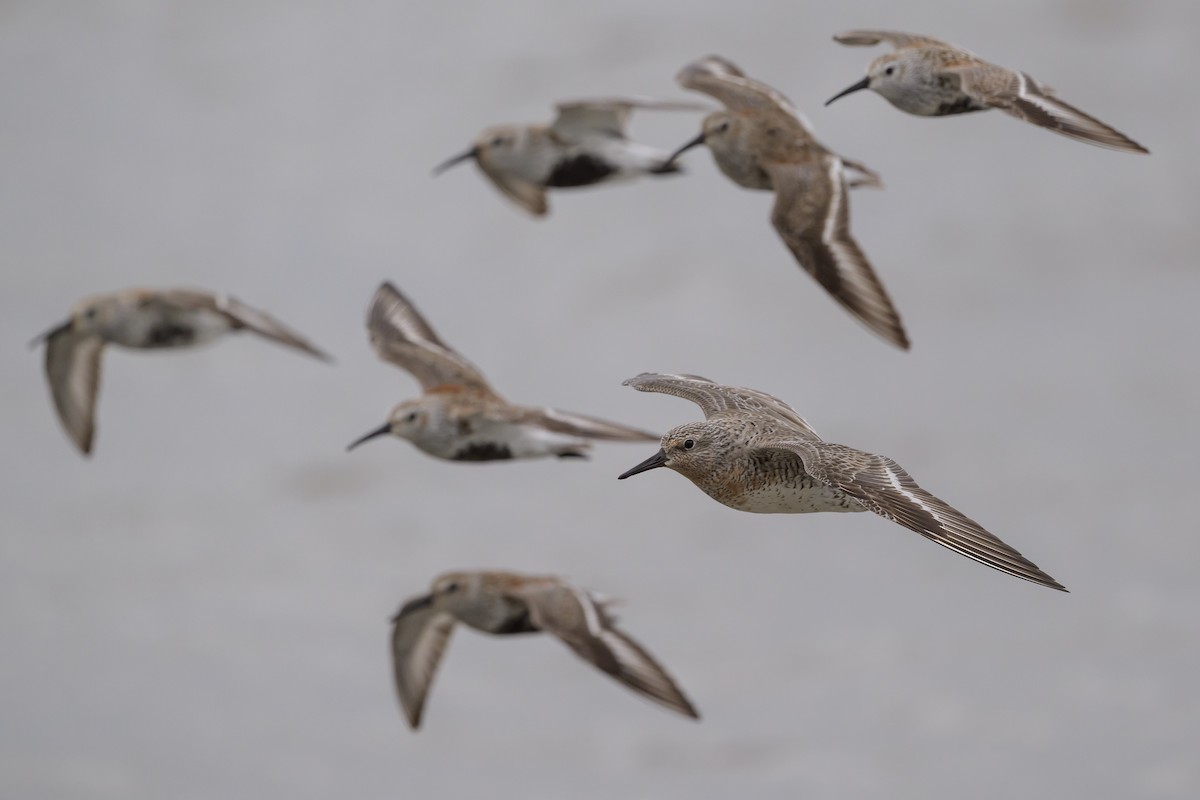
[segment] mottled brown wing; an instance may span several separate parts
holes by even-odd
[[[556,107],[558,114],[551,126],[555,132],[562,134],[569,139],[585,134],[604,133],[618,137],[625,137],[629,116],[634,109],[699,111],[707,109],[704,105],[678,101],[668,101],[649,98],[595,98],[560,102]]]
[[[955,50],[962,50],[956,46],[941,40],[931,37],[896,31],[870,30],[855,30],[834,34],[834,40],[844,45],[857,46],[873,46],[885,41],[897,48],[921,47],[930,46]]]
[[[455,619],[447,613],[435,610],[429,605],[428,598],[422,597],[409,602],[394,616],[391,643],[394,678],[399,700],[406,718],[413,729],[418,728],[433,679],[453,631]]]
[[[380,357],[410,372],[426,391],[439,387],[455,386],[477,390],[487,395],[495,396],[481,371],[442,341],[412,303],[392,283],[386,282],[377,289],[368,312],[367,323],[371,343]]]
[[[48,336],[46,341],[45,370],[52,397],[62,425],[74,443],[85,455],[91,452],[95,431],[95,409],[99,385],[103,340],[97,336],[77,334],[66,326]]]
[[[1000,109],[1013,116],[1075,139],[1111,149],[1130,152],[1149,153],[1147,149],[1110,126],[1064,102],[1042,87],[1031,76],[989,64],[953,68],[950,72],[959,76],[962,90],[982,104]]]
[[[868,509],[918,533],[936,543],[997,570],[1051,588],[1066,591],[1064,587],[1017,551],[945,502],[921,488],[905,470],[892,459],[833,443],[796,440],[773,443],[770,447],[786,450],[800,456],[808,473],[817,480],[842,491],[858,500]]]
[[[898,313],[881,282],[850,232],[848,200],[841,161],[832,155],[818,161],[806,163],[769,163],[765,165],[775,188],[776,200],[772,213],[772,222],[779,235],[802,267],[811,275],[844,307],[880,336],[901,349],[909,349],[909,342]]]
[[[720,56],[710,54],[687,65],[676,75],[676,81],[683,87],[709,95],[733,111],[760,109],[780,109],[796,119],[809,136],[814,135],[811,126],[784,94],[766,84],[748,77],[732,62]]]
[[[615,629],[601,606],[586,592],[561,583],[536,582],[513,592],[528,606],[531,622],[539,629],[556,636],[581,657],[629,688],[650,699],[689,717],[698,718],[696,710],[671,677],[640,645],[623,633]]]
[[[782,401],[768,394],[757,390],[721,385],[699,375],[643,373],[625,381],[623,385],[630,386],[638,391],[668,394],[692,401],[700,407],[707,419],[722,414],[752,413],[765,415],[784,423],[806,437],[820,438],[813,428],[793,409]]]
[[[232,320],[236,327],[247,329],[276,342],[302,351],[322,360],[329,361],[330,357],[287,326],[265,312],[247,305],[233,297],[218,294],[214,299],[215,307]]]

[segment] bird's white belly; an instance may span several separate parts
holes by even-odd
[[[586,449],[589,445],[586,441],[576,437],[552,431],[536,425],[497,425],[495,433],[505,441],[516,458],[523,458],[556,455],[566,448]]]
[[[126,316],[108,334],[109,341],[128,347],[139,348],[179,347],[202,344],[217,338],[230,330],[231,324],[224,315],[208,309],[175,309],[145,308]]]
[[[767,485],[744,493],[729,505],[740,510],[756,513],[802,513],[825,512],[853,512],[866,510],[858,501],[838,490],[806,481],[800,486],[789,486],[783,483]]]
[[[418,447],[436,456],[456,460],[479,461],[544,457],[561,455],[565,450],[580,454],[590,446],[587,442],[579,438],[554,432],[536,425],[496,421],[474,416],[470,418],[449,423],[412,440]]]
[[[630,179],[656,169],[664,163],[670,154],[653,147],[627,139],[603,138],[598,137],[588,142],[587,150],[610,165],[615,171],[604,180],[609,181]]]

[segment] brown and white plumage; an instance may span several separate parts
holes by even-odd
[[[924,116],[941,116],[997,108],[1013,116],[1075,139],[1115,150],[1149,153],[1144,147],[1110,126],[1057,98],[1052,90],[1041,85],[1027,74],[990,63],[959,47],[933,38],[898,32],[862,30],[835,35],[834,40],[846,45],[869,46],[886,41],[897,49],[876,59],[868,66],[866,77],[832,98],[827,105],[842,96],[868,88],[880,94],[901,110]]]
[[[675,152],[673,159],[691,147],[706,143],[722,173],[744,188],[773,191],[777,197],[771,216],[772,225],[797,262],[847,310],[888,342],[907,350],[909,342],[895,307],[850,231],[847,187],[880,184],[878,175],[859,163],[845,160],[817,142],[809,125],[785,96],[771,87],[747,77],[735,64],[719,56],[708,56],[686,66],[676,78],[682,86],[716,97],[726,107],[705,119],[701,134]],[[847,168],[863,175],[855,181],[847,180]]]
[[[509,403],[493,389],[479,369],[443,342],[415,307],[396,287],[386,282],[377,290],[368,313],[368,329],[372,345],[381,358],[410,372],[420,382],[424,395],[395,406],[385,424],[350,444],[350,449],[372,438],[389,433],[408,440],[424,452],[440,458],[463,461],[486,461],[549,456],[585,457],[591,440],[628,441],[654,441],[658,435],[589,416],[548,408],[530,408]]]
[[[903,468],[890,458],[825,441],[784,402],[758,391],[720,385],[698,376],[644,373],[624,383],[640,391],[666,393],[695,401],[702,409],[707,421],[679,426],[663,436],[661,451],[622,475],[626,477],[657,467],[669,467],[685,476],[714,499],[735,509],[762,513],[795,513],[869,510],[914,531],[940,545],[1007,574],[1065,592],[1064,587],[1007,544],[945,502],[921,488]]]
[[[70,319],[34,341],[46,340],[45,370],[58,416],[72,441],[85,454],[91,453],[95,432],[95,409],[99,388],[102,353],[105,345],[114,344],[133,349],[161,349],[187,347],[211,341],[229,331],[246,330],[327,361],[329,357],[273,317],[230,297],[194,289],[132,289],[85,299],[74,307]]]
[[[413,304],[392,283],[384,282],[377,291],[368,312],[367,327],[371,344],[379,356],[412,374],[425,392],[445,387],[469,390],[492,396],[497,396],[479,369],[443,342]]]
[[[583,659],[636,692],[688,717],[698,718],[697,711],[668,674],[638,643],[616,628],[613,618],[593,595],[558,578],[492,571],[446,573],[435,580],[431,593],[407,601],[393,619],[392,651],[395,682],[401,705],[410,726],[418,728],[434,675],[457,622],[497,635],[543,632],[556,636]]]
[[[772,213],[772,223],[780,237],[801,266],[844,307],[886,340],[904,349],[908,349],[909,341],[898,314],[879,278],[851,233],[849,223],[849,206],[842,160],[834,157],[825,159],[819,164],[771,164],[765,166],[776,192],[776,200]],[[817,174],[820,169],[826,170],[826,177]]]
[[[535,216],[544,216],[549,210],[546,195],[548,189],[579,187],[649,175],[673,174],[679,171],[674,165],[667,165],[668,153],[630,139],[627,134],[628,120],[634,109],[675,110],[704,110],[703,106],[688,103],[639,98],[598,98],[562,102],[556,105],[557,117],[549,124],[499,125],[486,129],[478,135],[470,149],[438,165],[435,175],[468,160],[474,160],[497,189],[523,209]]]

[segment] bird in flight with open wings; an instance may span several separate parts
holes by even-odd
[[[69,319],[33,341],[46,341],[45,371],[60,420],[71,439],[85,456],[91,452],[96,428],[95,417],[103,349],[108,343],[139,350],[175,349],[207,343],[229,332],[246,330],[327,361],[328,357],[278,320],[231,297],[193,289],[143,289],[137,288],[86,298],[74,306]]]
[[[583,415],[547,408],[530,408],[509,403],[493,390],[481,371],[441,340],[413,304],[390,283],[384,283],[376,292],[368,313],[367,325],[371,342],[380,357],[410,372],[422,386],[423,396],[397,404],[383,425],[350,444],[349,449],[386,433],[406,439],[431,456],[458,461],[485,461],[552,456],[585,458],[592,440],[629,441],[653,441],[659,438],[656,434]]]
[[[643,175],[668,175],[680,172],[676,165],[668,163],[668,153],[630,139],[627,135],[628,119],[634,109],[683,110],[705,110],[704,106],[690,103],[630,98],[613,98],[564,102],[557,105],[557,116],[551,124],[502,125],[490,127],[479,134],[470,149],[447,160],[434,169],[436,175],[466,160],[473,160],[500,192],[535,217],[548,214],[546,189],[578,187],[634,178]]]
[[[686,66],[676,78],[683,87],[710,95],[724,104],[725,109],[712,113],[703,121],[701,133],[672,154],[672,162],[688,149],[703,144],[708,146],[719,169],[740,187],[774,192],[776,198],[771,217],[772,225],[795,259],[835,300],[880,337],[905,350],[910,344],[898,313],[877,275],[850,231],[848,187],[881,184],[878,175],[860,163],[842,158],[818,142],[807,122],[781,92],[747,76],[733,63],[719,56],[708,56]],[[856,172],[860,177],[848,181],[846,171]]]
[[[1064,592],[1064,587],[1013,548],[943,501],[926,491],[893,459],[823,440],[803,418],[781,400],[759,391],[721,385],[699,376],[645,373],[624,382],[639,391],[665,393],[693,401],[701,407],[707,420],[675,427],[663,436],[660,451],[618,477],[623,478],[664,466],[683,475],[712,498],[734,509],[760,513],[790,513],[871,511],[916,532],[938,544],[1002,572]]]
[[[997,108],[1013,116],[1075,139],[1108,148],[1127,152],[1148,153],[1146,148],[1104,123],[1057,98],[1054,92],[1025,73],[990,63],[961,48],[934,38],[893,31],[857,30],[834,35],[835,42],[853,46],[872,46],[886,41],[897,49],[878,57],[869,64],[866,76],[827,101],[826,106],[843,96],[865,89],[875,91],[901,110],[920,116],[943,116]]]
[[[395,683],[404,714],[413,729],[419,727],[432,681],[456,622],[496,635],[542,632],[553,634],[579,656],[634,691],[687,717],[698,718],[699,714],[668,673],[634,640],[617,628],[603,601],[557,577],[520,575],[507,571],[450,572],[436,579],[429,594],[408,600],[393,619],[392,651]]]

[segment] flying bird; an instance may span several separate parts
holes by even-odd
[[[840,157],[818,142],[807,122],[786,97],[768,85],[747,77],[735,64],[719,56],[707,56],[686,66],[676,78],[684,87],[713,96],[726,107],[704,119],[701,133],[672,154],[671,163],[690,148],[706,143],[720,171],[743,188],[771,191],[776,195],[770,221],[795,259],[834,299],[880,337],[903,350],[910,345],[898,313],[878,277],[850,231],[848,186],[881,185],[878,175],[860,163]],[[859,174],[848,181],[846,170]]]
[[[721,385],[700,376],[644,373],[624,382],[638,391],[670,394],[699,404],[707,420],[678,426],[664,434],[659,452],[619,476],[621,480],[652,469],[665,467],[678,472],[715,500],[734,509],[758,513],[873,512],[918,533],[937,544],[1007,574],[1065,592],[1065,588],[1020,553],[945,502],[921,488],[903,467],[889,458],[823,440],[801,416],[781,400],[760,391]]]
[[[469,150],[447,160],[435,168],[435,175],[467,160],[474,160],[491,182],[508,198],[534,216],[544,216],[548,211],[546,189],[579,187],[634,178],[643,175],[665,175],[678,173],[680,168],[668,162],[668,153],[629,139],[626,132],[630,114],[635,109],[682,110],[703,110],[704,106],[688,103],[641,99],[612,98],[563,102],[557,105],[557,116],[551,124],[501,125],[488,128],[479,134]]]
[[[834,35],[835,42],[853,46],[869,46],[887,42],[897,48],[871,61],[864,78],[831,98],[826,105],[846,95],[865,89],[875,91],[901,110],[920,116],[943,116],[997,108],[1013,116],[1075,139],[1115,150],[1148,154],[1146,148],[1106,124],[1059,99],[1052,89],[1039,83],[1027,74],[990,63],[961,48],[934,38],[893,31],[858,30]]]
[[[106,344],[148,350],[186,347],[209,342],[228,332],[247,330],[326,361],[328,357],[300,336],[269,315],[229,296],[191,289],[144,289],[138,288],[88,298],[75,305],[69,319],[34,340],[33,345],[46,341],[45,370],[58,416],[71,439],[85,455],[91,453],[95,431],[95,409],[99,386],[101,355]]]
[[[366,319],[372,345],[381,358],[410,372],[422,386],[423,396],[397,404],[383,425],[350,444],[349,449],[386,433],[408,440],[425,453],[439,458],[461,461],[485,461],[552,456],[585,458],[592,440],[629,441],[654,441],[658,435],[587,416],[546,408],[531,408],[511,404],[495,392],[480,370],[443,342],[416,308],[394,285],[384,282],[376,292]]]
[[[555,636],[583,659],[632,690],[685,716],[698,719],[698,712],[669,675],[639,644],[615,626],[615,621],[601,599],[556,577],[518,575],[507,571],[451,572],[436,579],[429,594],[408,600],[393,618],[392,651],[395,682],[403,712],[413,730],[419,727],[433,678],[457,622],[494,635],[546,632]]]

